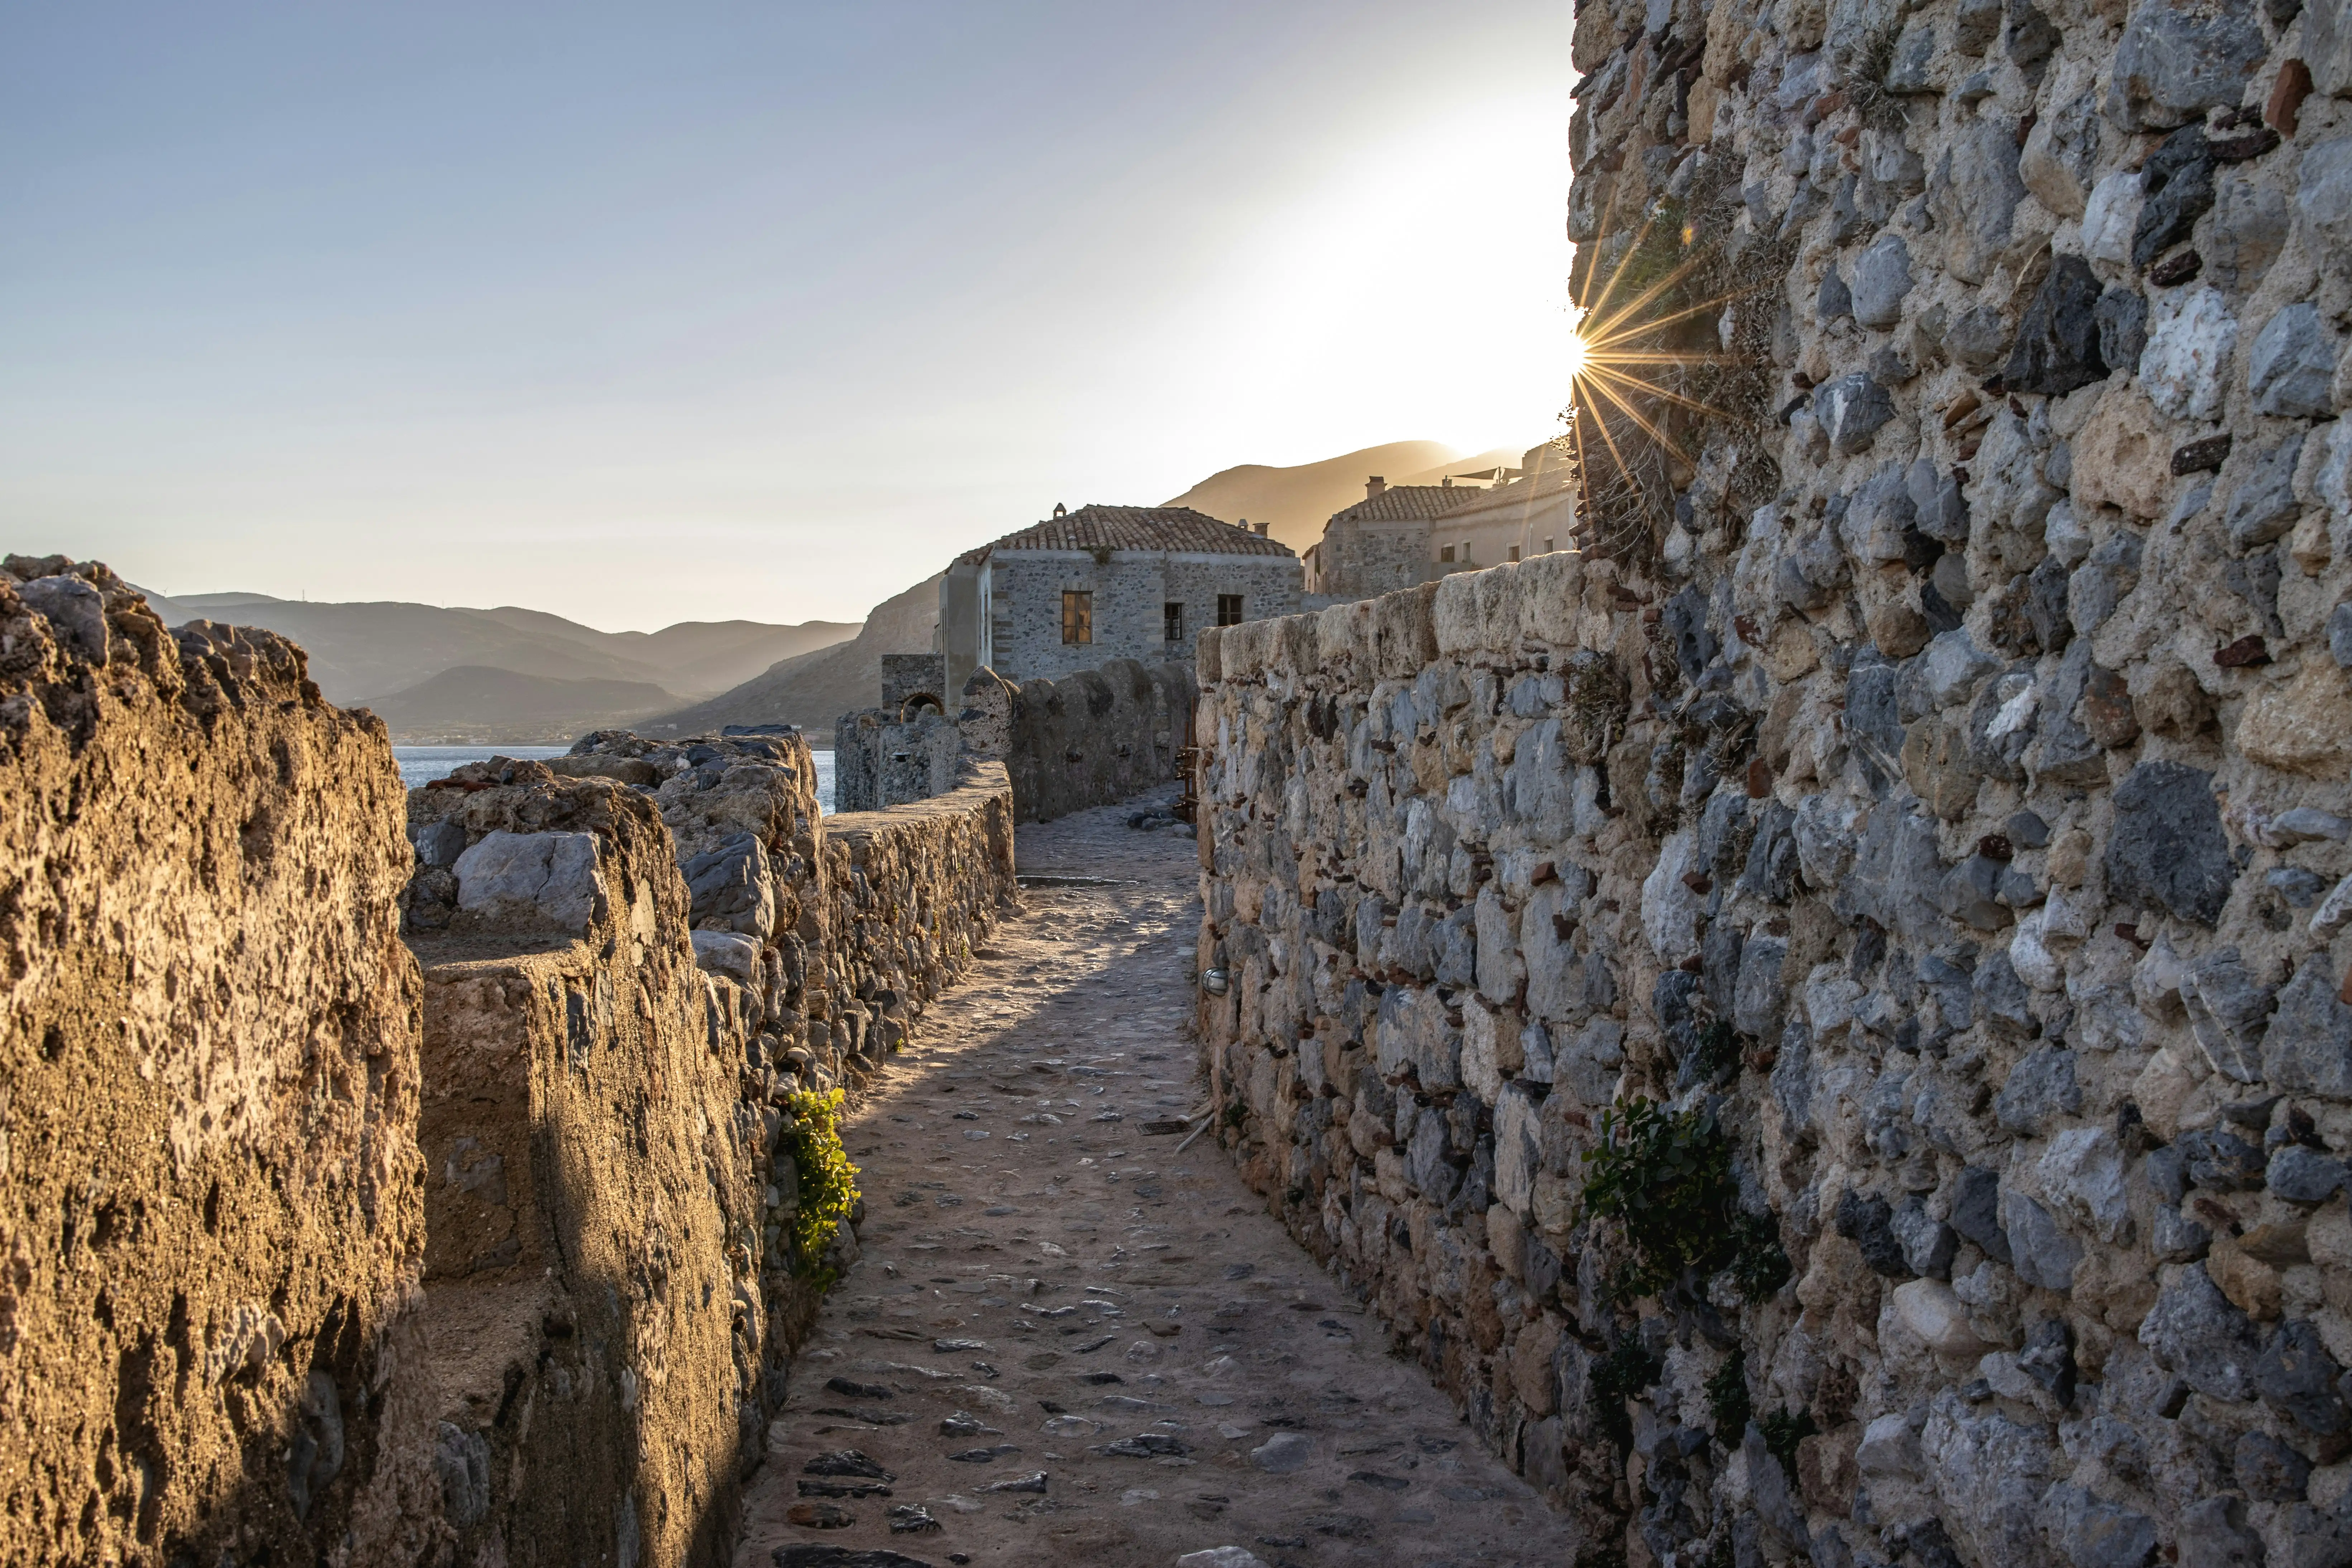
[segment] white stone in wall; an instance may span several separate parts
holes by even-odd
[[[2209,421],[2220,415],[2225,383],[2223,374],[2236,348],[2238,324],[2219,290],[2207,285],[2162,293],[2149,306],[2147,342],[2138,364],[2137,376],[2158,408],[2174,418]]]
[[[458,883],[457,908],[480,915],[527,921],[577,933],[585,931],[606,891],[598,867],[597,841],[593,834],[565,832],[520,834],[499,829],[487,835],[458,857],[452,868]]]

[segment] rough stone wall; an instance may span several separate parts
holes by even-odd
[[[1016,900],[1013,792],[1003,763],[991,760],[967,761],[959,787],[935,797],[870,812],[837,814],[824,821],[821,843],[832,1045],[845,1057],[876,1058],[901,1045],[928,1004],[960,976],[999,914]]]
[[[421,1410],[394,1378],[416,1338],[408,1314],[425,1238],[416,1145],[418,972],[399,942],[394,903],[410,853],[398,836],[399,782],[382,724],[324,704],[297,647],[272,634],[194,623],[174,634],[105,567],[12,556],[0,574],[0,1552],[11,1563],[355,1563],[427,1560],[440,1541]]]
[[[414,792],[409,817],[417,842],[451,851],[457,896],[444,922],[410,939],[425,971],[425,1093],[417,1135],[428,1165],[425,1321],[443,1510],[465,1563],[723,1563],[732,1555],[744,1472],[760,1453],[764,1428],[761,1180],[769,1129],[740,1091],[751,1017],[697,969],[688,893],[656,801],[612,779],[563,780],[525,763],[509,782]]]
[[[2352,1562],[2352,1226],[2345,1156],[2352,1151],[2352,787],[2345,640],[2347,512],[2340,495],[2294,490],[2274,622],[2225,585],[2248,557],[2225,533],[2233,478],[2160,470],[2144,512],[2103,507],[2060,494],[2032,433],[2053,405],[1993,399],[2017,451],[2039,450],[2044,510],[2030,525],[1983,460],[1961,482],[1939,418],[1887,427],[1932,457],[1972,601],[1965,619],[1914,639],[1883,605],[1935,582],[1929,551],[1880,563],[1851,520],[1885,447],[1824,464],[1776,433],[1784,490],[1689,540],[1621,526],[1588,553],[1545,556],[1324,613],[1225,630],[1202,647],[1203,1036],[1225,1142],[1298,1236],[1377,1304],[1485,1437],[1585,1526],[1591,1563],[2205,1565]],[[1759,58],[1747,79],[1756,103],[1786,62]],[[2234,360],[2213,377],[2233,411],[2244,389]],[[2120,375],[2097,395],[2137,405]],[[2261,635],[2268,663],[2231,652]]]
[[[1314,553],[1313,574],[1307,585],[1311,593],[1348,599],[1368,597],[1412,586],[1430,578],[1435,572],[1432,536],[1439,523],[1427,518],[1391,522],[1368,522],[1352,519],[1329,524]]]
[[[944,709],[946,699],[946,662],[943,655],[936,653],[887,654],[880,656],[882,679],[881,707],[897,715],[908,701],[927,698]]]
[[[836,811],[867,811],[929,797],[955,787],[964,743],[957,721],[929,707],[902,721],[888,706],[842,715],[835,723],[835,803]]]
[[[1047,821],[1087,807],[1123,801],[1176,778],[1178,752],[1189,743],[1194,693],[1193,673],[1187,665],[1118,659],[1064,678],[1013,683],[982,667],[966,680],[954,720],[927,712],[901,723],[886,708],[842,716],[835,725],[835,799],[840,811],[862,811],[931,798],[955,788],[974,759],[999,761],[1009,772],[1017,821]]]
[[[960,721],[968,752],[1002,760],[1009,770],[1019,821],[1047,821],[1081,809],[1123,801],[1177,777],[1178,752],[1190,742],[1195,689],[1192,671],[1185,665],[1120,659],[1055,681],[1003,682],[983,668],[966,683]]]
[[[963,786],[920,805],[816,820],[810,752],[800,736],[706,737],[669,746],[607,732],[551,765],[492,759],[410,795],[410,829],[420,867],[405,898],[411,942],[425,964],[428,1325],[446,1515],[467,1561],[720,1562],[732,1549],[743,1478],[761,1458],[790,1360],[812,1322],[827,1258],[796,1257],[791,1238],[798,1177],[782,1140],[793,1092],[856,1083],[962,969],[1013,892],[1010,792],[1000,764],[969,770]]]

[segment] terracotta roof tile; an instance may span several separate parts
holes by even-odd
[[[1400,486],[1388,488],[1379,495],[1356,503],[1333,515],[1329,521],[1353,521],[1370,522],[1429,519],[1444,515],[1486,493],[1475,487]]]
[[[1296,554],[1287,545],[1185,507],[1139,508],[1088,504],[1060,517],[1045,520],[965,554],[965,560],[977,561],[994,552],[1082,550],[1156,551],[1286,556]]]

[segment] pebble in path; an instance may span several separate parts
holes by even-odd
[[[1019,830],[1024,911],[1001,927],[964,983],[944,996],[866,1095],[846,1137],[867,1203],[861,1257],[828,1299],[751,1489],[737,1568],[905,1568],[908,1563],[1166,1565],[1204,1552],[1190,1568],[1395,1568],[1574,1562],[1574,1539],[1534,1492],[1482,1448],[1419,1369],[1390,1356],[1383,1327],[1291,1239],[1208,1138],[1178,1151],[1205,1095],[1190,1016],[1198,911],[1195,843],[1181,829],[1131,830],[1135,802]]]

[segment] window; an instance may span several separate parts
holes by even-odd
[[[1218,610],[1218,626],[1223,626],[1241,624],[1244,620],[1244,597],[1240,595],[1217,595]]]
[[[1543,553],[1555,552],[1555,542],[1553,537],[1548,535],[1543,541]]]
[[[1091,593],[1087,591],[1065,591],[1062,595],[1062,639],[1065,644],[1090,644],[1092,640],[1091,614]]]
[[[1452,563],[1455,558],[1455,551],[1454,546],[1449,545],[1440,547],[1439,557],[1441,563]]]
[[[1515,544],[1508,547],[1507,557],[1508,562],[1517,563],[1521,558],[1521,552],[1520,547]]]
[[[1170,643],[1179,643],[1184,640],[1184,607],[1181,603],[1171,602],[1163,605],[1163,641]]]

